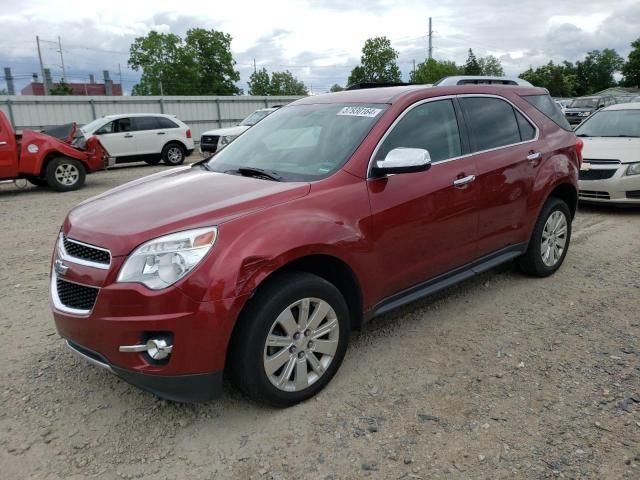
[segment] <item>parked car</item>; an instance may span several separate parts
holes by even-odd
[[[627,205],[640,205],[640,102],[614,105],[598,111],[576,129],[576,134],[584,140],[584,160],[579,175],[579,197],[581,201]]]
[[[466,85],[476,84],[506,85],[533,86],[529,82],[518,77],[484,76],[480,75],[476,76],[466,75],[464,76],[451,76],[442,78],[432,85],[437,86],[443,86]]]
[[[522,271],[541,278],[553,274],[561,265],[568,250],[576,205],[581,143],[544,89],[529,87],[469,85],[439,88],[399,87],[358,90],[304,98],[275,112],[210,159],[125,184],[75,207],[64,221],[53,258],[50,289],[52,309],[58,331],[75,353],[162,397],[179,401],[207,400],[220,394],[224,367],[238,387],[254,399],[278,406],[291,405],[313,396],[330,381],[343,360],[351,332],[370,319],[515,258]]]
[[[554,102],[560,110],[563,115],[565,114],[566,109],[564,105],[559,101],[558,100],[554,100]]]
[[[165,164],[174,166],[182,164],[187,156],[194,151],[194,143],[190,128],[174,115],[154,114],[120,114],[118,115],[108,115],[93,121],[81,128],[82,132],[87,135],[96,135],[109,153],[119,163],[141,161],[154,165],[162,160]]]
[[[256,110],[243,120],[236,126],[216,129],[204,132],[201,137],[200,148],[200,153],[206,156],[210,156],[223,148],[236,139],[240,135],[275,111],[281,107],[270,107]]]
[[[58,191],[69,191],[79,189],[84,185],[86,174],[107,168],[109,160],[107,154],[95,136],[85,138],[81,145],[74,147],[70,143],[75,136],[75,123],[54,130],[57,136],[50,135],[30,130],[14,131],[11,124],[3,112],[0,112],[0,180],[12,180],[22,178],[37,186],[47,186]]]
[[[591,96],[587,97],[579,97],[574,99],[565,110],[565,116],[568,122],[573,125],[576,125],[580,123],[586,118],[600,109],[616,104],[614,97],[610,96]]]

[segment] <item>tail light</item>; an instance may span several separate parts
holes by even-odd
[[[576,151],[578,159],[579,164],[581,167],[583,159],[582,154],[584,143],[581,138],[576,138]]]
[[[186,133],[186,137],[187,139],[191,139],[192,138],[192,134],[190,129],[187,129]]]

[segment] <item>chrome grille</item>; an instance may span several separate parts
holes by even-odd
[[[585,163],[589,163],[593,165],[617,165],[621,164],[621,161],[616,159],[594,159],[586,158],[582,161]]]
[[[583,198],[604,199],[610,199],[610,195],[608,192],[600,191],[580,190],[579,193],[579,197]]]
[[[98,288],[81,285],[56,278],[56,288],[58,298],[61,304],[68,308],[76,310],[90,311],[94,306],[99,289]]]
[[[63,244],[66,254],[71,257],[108,266],[111,260],[111,256],[108,250],[93,246],[70,239],[66,237],[63,237]]]

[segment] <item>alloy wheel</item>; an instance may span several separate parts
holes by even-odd
[[[64,163],[57,166],[55,172],[55,177],[58,182],[63,185],[68,186],[74,185],[78,180],[80,176],[79,169],[75,165],[71,164]]]
[[[167,157],[170,162],[170,163],[175,164],[181,162],[181,161],[183,157],[181,149],[178,147],[172,147],[168,150],[167,155]]]
[[[271,383],[278,389],[289,392],[297,392],[305,389],[322,377],[335,357],[338,347],[340,333],[338,319],[334,310],[326,301],[318,298],[304,298],[293,303],[280,313],[270,328],[264,347],[263,364],[264,370]]]
[[[548,267],[554,267],[562,257],[565,247],[567,239],[567,219],[563,211],[555,210],[549,216],[544,226],[542,233],[541,252],[543,263]]]

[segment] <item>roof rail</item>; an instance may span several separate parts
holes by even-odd
[[[359,82],[350,85],[345,88],[345,90],[354,90],[375,88],[390,87],[415,85],[411,83],[399,82]]]

